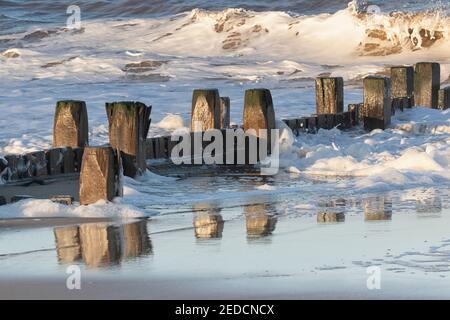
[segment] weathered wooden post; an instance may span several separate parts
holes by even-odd
[[[438,98],[440,86],[440,63],[431,63],[423,62],[415,64],[414,75],[414,94],[415,106],[421,106],[431,108],[438,108]]]
[[[118,149],[122,158],[124,175],[133,177],[146,171],[146,164],[145,160],[146,156],[146,140],[150,125],[150,121],[151,108],[142,103],[126,101],[122,102],[106,103],[106,111],[108,116],[109,126],[109,138],[111,146],[115,149]]]
[[[53,135],[53,147],[72,147],[72,148],[88,146],[88,116],[85,101],[79,101],[69,100],[67,101],[57,101],[55,113]]]
[[[384,131],[391,121],[391,104],[390,83],[389,78],[374,76],[369,76],[364,79],[364,106],[362,115],[364,119],[364,126],[366,130],[383,129]]]
[[[414,84],[414,68],[411,66],[396,66],[391,68],[391,94],[392,98],[396,98],[411,97],[413,96]]]
[[[228,97],[221,97],[220,118],[220,128],[222,129],[231,127],[230,126],[230,98]]]
[[[193,91],[192,105],[191,114],[191,130],[195,132],[198,131],[204,132],[210,129],[221,129],[221,122],[220,124],[221,117],[221,101],[218,89],[198,89]]]
[[[250,89],[245,91],[245,98],[243,116],[243,128],[245,131],[252,129],[256,131],[256,136],[260,139],[258,145],[259,147],[263,144],[262,140],[266,140],[267,146],[267,154],[270,154],[272,149],[271,142],[271,131],[276,128],[275,119],[275,115],[271,93],[269,89]],[[258,155],[260,155],[260,151],[258,149]],[[247,153],[246,158],[250,157]],[[265,130],[267,131],[260,131]]]
[[[343,88],[344,86],[344,82],[342,77],[320,77],[316,79],[316,112],[318,115],[323,114],[335,114],[343,112],[344,92]]]
[[[86,147],[84,151],[80,176],[80,204],[83,205],[93,204],[100,200],[112,201],[114,197],[122,195],[121,172],[121,160],[119,156],[112,147],[105,146],[103,147]]]
[[[413,92],[414,88],[414,68],[411,66],[396,66],[391,68],[391,86],[392,108],[392,113],[393,115],[398,108],[402,111],[406,108],[410,108],[413,106],[414,102]]]
[[[446,110],[446,109],[450,108],[450,86],[448,86],[444,88],[439,90],[438,108],[442,110]]]

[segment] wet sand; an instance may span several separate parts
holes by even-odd
[[[47,199],[52,196],[61,195],[69,195],[75,198],[75,202],[79,200],[79,175],[68,175],[56,178],[52,178],[41,180],[45,183],[44,185],[36,183],[25,182],[13,184],[0,185],[0,195],[5,197],[6,201],[10,203],[11,197],[18,195],[26,195],[38,199]]]
[[[340,201],[326,204],[319,209],[293,213],[286,212],[285,205],[298,206],[293,197],[289,203],[257,203],[223,208],[204,203],[195,205],[190,212],[157,216],[150,220],[105,222],[81,220],[70,220],[65,227],[60,220],[57,227],[47,224],[32,229],[17,225],[2,229],[0,245],[0,299],[276,299],[450,299],[450,266],[448,225],[450,221],[450,211],[447,200],[436,207],[424,205],[390,202],[383,198],[362,201],[360,205],[341,206]],[[81,272],[81,290],[67,290],[67,267],[77,265]],[[369,290],[367,267],[380,266],[380,289]],[[325,209],[331,218],[334,212],[345,212],[345,219],[340,222],[318,222],[318,217]]]

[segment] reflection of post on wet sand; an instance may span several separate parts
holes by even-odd
[[[365,217],[365,221],[372,221],[391,220],[392,216],[392,201],[383,196],[378,196],[365,199],[363,202]]]
[[[273,212],[272,206],[267,204],[255,204],[253,205],[248,205],[244,207],[244,211],[246,216],[246,221],[247,235],[252,238],[263,237],[271,234],[275,229],[277,220],[275,216],[269,212]]]
[[[148,235],[147,227],[147,223],[143,221],[137,222],[123,225],[124,248],[123,253],[123,258],[131,258],[138,257],[142,255],[150,254],[152,250],[152,247],[150,239]]]
[[[55,228],[54,231],[57,247],[57,252],[58,260],[65,263],[69,263],[81,260],[81,249],[80,244],[79,229],[76,225],[72,227]]]
[[[59,262],[68,263],[81,260],[89,267],[98,267],[117,264],[123,259],[140,256],[151,252],[151,245],[147,230],[145,221],[139,221],[134,223],[124,225],[119,227],[102,223],[85,224],[74,227],[69,227],[55,228],[54,232]]]
[[[220,209],[214,205],[208,204],[197,204],[193,206],[193,211],[196,212],[193,223],[195,230],[195,235],[197,239],[221,238],[224,226],[224,222],[222,217],[220,214]]]
[[[345,221],[345,215],[346,199],[335,199],[337,200],[323,201],[318,204],[317,221],[319,223],[336,223]]]
[[[79,227],[80,233],[80,240],[82,256],[83,260],[88,266],[95,267],[106,265],[117,264],[120,259],[120,237],[118,228],[111,226],[106,226],[102,224],[84,224]]]
[[[442,212],[442,203],[440,195],[436,192],[434,192],[428,191],[427,193],[416,200],[416,211],[419,215],[424,216],[439,216],[438,214]]]

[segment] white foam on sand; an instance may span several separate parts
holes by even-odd
[[[132,205],[121,203],[119,199],[118,199],[113,202],[100,201],[94,204],[86,206],[81,206],[77,204],[69,205],[69,206],[56,203],[49,200],[41,199],[27,199],[11,204],[0,206],[0,215],[2,219],[13,218],[47,218],[64,217],[97,218],[128,219],[143,217],[146,215],[142,211]]]

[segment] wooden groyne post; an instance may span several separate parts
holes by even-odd
[[[450,86],[448,86],[444,88],[439,90],[438,108],[442,110],[446,110],[446,109],[450,108]]]
[[[61,101],[57,102],[55,112],[53,132],[53,147],[69,147],[73,148],[84,147],[88,145],[88,118],[86,104],[84,101],[67,100],[68,101]]]
[[[254,129],[258,138],[267,140],[267,149],[269,154],[271,150],[271,130],[276,128],[275,119],[275,115],[271,93],[269,89],[250,89],[245,91],[245,96],[243,116],[244,123],[242,128],[246,131],[250,129]],[[259,130],[267,130],[267,134],[263,131]]]
[[[395,110],[399,109],[403,111],[403,109],[407,108],[411,108],[414,104],[414,68],[411,66],[396,66],[391,68],[391,86],[392,108],[392,112],[395,113]]]
[[[192,103],[191,116],[191,131],[196,132],[202,132],[206,131],[210,129],[221,129],[221,122],[220,124],[221,117],[221,105],[222,103],[217,89],[197,89],[193,91]]]
[[[221,97],[220,116],[220,129],[229,128],[230,126],[230,98],[228,97]]]
[[[438,63],[421,62],[416,64],[414,70],[414,94],[415,106],[421,106],[431,108],[438,108],[438,98],[440,86],[440,64]]]
[[[369,76],[364,79],[364,106],[363,111],[364,127],[366,130],[383,129],[384,131],[391,121],[391,104],[390,81],[387,77]]]
[[[146,154],[146,140],[150,125],[150,121],[151,107],[139,102],[124,101],[122,102],[106,103],[106,108],[109,124],[109,138],[111,146],[115,149],[118,149],[122,158],[124,175],[133,177],[146,171],[146,164],[145,160]]]
[[[318,77],[316,80],[316,112],[318,115],[323,114],[335,114],[343,112],[344,96],[344,82],[342,77]]]
[[[118,196],[122,196],[121,172],[121,158],[115,150],[109,146],[104,146],[102,147],[86,147],[84,151],[80,176],[80,204],[83,205],[93,204],[100,200],[111,201]]]

